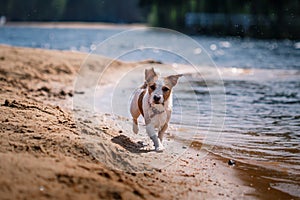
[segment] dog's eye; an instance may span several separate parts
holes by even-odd
[[[156,86],[154,85],[152,85],[150,86],[151,90],[155,90],[156,88]]]
[[[165,92],[169,91],[169,88],[165,87],[162,88],[163,92]]]

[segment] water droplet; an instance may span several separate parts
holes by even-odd
[[[230,48],[231,47],[231,43],[227,41],[223,41],[219,42],[219,45],[224,48]]]
[[[211,50],[214,51],[217,49],[217,45],[213,44],[211,44],[210,47]]]
[[[96,49],[96,45],[95,44],[91,44],[93,45],[90,45],[90,50],[92,50],[92,51]]]
[[[300,49],[300,42],[296,42],[294,45],[295,50],[296,49]]]
[[[200,54],[201,54],[202,51],[201,48],[197,48],[193,50],[195,51],[193,53],[197,55]]]

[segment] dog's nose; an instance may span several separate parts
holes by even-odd
[[[153,99],[154,97],[154,101],[158,102],[161,98],[160,96],[154,95]]]

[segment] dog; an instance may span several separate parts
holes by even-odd
[[[133,121],[133,131],[136,135],[138,132],[138,122],[137,120],[140,115],[143,115],[146,127],[146,132],[153,142],[157,152],[161,152],[164,150],[164,146],[162,144],[163,136],[168,127],[169,122],[171,117],[172,109],[172,88],[178,83],[178,78],[182,76],[181,74],[177,75],[173,75],[165,77],[161,77],[157,74],[153,68],[145,70],[145,80],[144,85],[139,88],[134,94],[131,103],[130,107],[130,111]],[[158,133],[156,133],[156,129],[158,129]]]

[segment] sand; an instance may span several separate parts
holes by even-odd
[[[134,135],[125,128],[121,130],[108,120],[93,121],[92,117],[96,115],[98,119],[102,117],[99,113],[94,114],[86,113],[84,109],[75,109],[72,105],[74,98],[84,96],[84,88],[90,84],[82,85],[82,91],[74,91],[74,84],[82,63],[87,55],[80,53],[4,46],[0,46],[0,107],[1,111],[0,120],[0,199],[242,199],[254,199],[260,197],[255,188],[239,178],[240,172],[234,167],[228,166],[227,161],[211,154],[201,157],[196,149],[188,148],[186,152],[172,164],[166,167],[136,172],[116,169],[111,166],[115,163],[111,156],[125,160],[132,167],[143,165],[143,157],[147,157],[146,163],[154,159],[167,159],[168,154],[161,154],[151,151],[140,151]],[[114,61],[111,70],[111,77],[107,77],[107,84],[123,69],[127,69],[142,63],[125,63],[118,61]],[[91,136],[102,142],[103,148],[100,159],[90,149],[83,135]],[[108,58],[98,57],[86,73],[94,74],[93,69],[110,61]],[[126,119],[119,118],[126,125],[131,123]],[[153,61],[146,61],[141,64],[151,64]]]
[[[8,22],[4,25],[6,26],[10,26],[15,27],[15,26],[24,27],[22,26],[30,27],[49,28],[74,28],[79,29],[83,28],[94,29],[108,29],[106,28],[113,29],[122,29],[135,28],[139,28],[146,27],[146,25],[141,23],[121,24],[108,23],[94,22]]]

